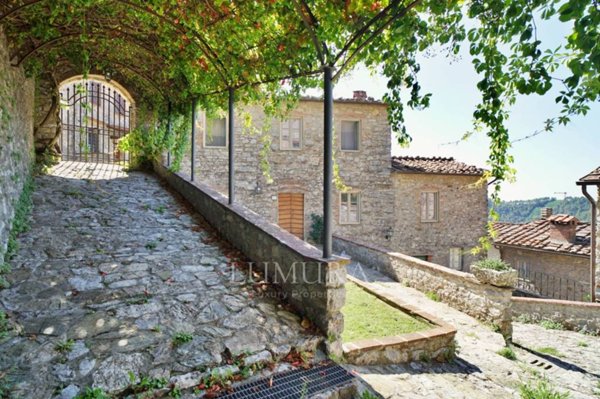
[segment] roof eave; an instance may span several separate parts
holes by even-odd
[[[411,171],[399,170],[393,167],[392,166],[392,171],[396,173],[407,174],[414,174],[435,175],[460,176],[479,177],[483,176],[484,173],[451,173],[437,172],[415,171]]]
[[[506,244],[494,241],[494,246],[498,247],[499,246],[517,249],[527,250],[531,251],[548,253],[552,254],[556,254],[586,258],[590,258],[590,255],[581,254],[564,251],[552,250],[536,248],[511,244]]]

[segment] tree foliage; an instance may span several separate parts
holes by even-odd
[[[522,223],[540,219],[541,212],[542,208],[552,208],[554,214],[566,214],[573,215],[583,222],[590,222],[591,218],[590,204],[586,198],[582,197],[567,197],[562,200],[546,197],[527,200],[503,201],[496,205],[496,210],[499,215],[499,220],[505,222]]]
[[[507,127],[509,109],[520,95],[547,95],[553,87],[560,87],[556,101],[561,107],[559,115],[550,115],[544,126],[547,131],[569,122],[574,115],[586,115],[590,104],[600,99],[600,7],[597,0],[269,0],[262,1],[188,0],[6,0],[0,6],[1,21],[12,44],[11,58],[18,64],[25,64],[32,73],[49,68],[60,76],[77,71],[107,73],[133,88],[138,100],[158,109],[164,119],[167,102],[172,102],[174,111],[187,114],[192,97],[208,112],[225,106],[227,89],[232,86],[242,103],[261,103],[268,109],[274,109],[297,98],[304,89],[320,86],[319,74],[323,65],[335,66],[337,79],[360,62],[381,71],[388,80],[388,90],[384,97],[389,106],[389,120],[400,144],[409,144],[410,136],[405,127],[403,112],[406,106],[417,109],[429,106],[431,94],[421,92],[418,55],[433,48],[445,47],[450,54],[457,54],[462,46],[468,46],[479,81],[480,101],[473,113],[475,129],[490,138],[488,177],[497,184],[491,196],[498,201],[499,183],[511,178],[510,132]],[[547,49],[538,35],[536,24],[538,20],[558,20],[570,27],[570,33],[559,48]]]

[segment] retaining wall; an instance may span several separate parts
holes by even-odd
[[[21,193],[24,183],[31,173],[31,167],[34,158],[33,151],[33,121],[34,99],[34,80],[26,78],[22,69],[11,66],[9,60],[9,54],[5,37],[0,27],[0,264],[2,263],[15,211],[15,206]]]
[[[375,269],[398,281],[423,292],[434,292],[441,301],[482,321],[496,326],[506,338],[512,337],[511,308],[512,288],[501,288],[479,282],[472,274],[454,270],[399,253],[389,252],[382,248],[335,236],[333,242],[334,250],[349,256],[353,260]]]
[[[525,320],[531,322],[539,322],[543,320],[551,320],[562,324],[566,329],[579,331],[583,331],[600,334],[600,303],[580,302],[559,300],[517,297],[512,297],[514,317],[521,317]]]
[[[203,184],[189,181],[182,175],[168,171],[164,166],[156,164],[154,169],[163,178],[190,203],[220,234],[252,260],[258,268],[264,272],[268,280],[278,283],[290,304],[300,313],[312,320],[328,337],[329,344],[334,344],[328,349],[341,355],[341,342],[339,338],[343,329],[343,317],[340,311],[345,302],[346,265],[349,260],[340,258],[322,259],[320,250],[267,221],[263,217],[241,205],[229,205],[226,197]]]

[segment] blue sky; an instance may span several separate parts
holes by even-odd
[[[461,161],[485,167],[489,142],[482,132],[457,145],[443,145],[457,140],[472,127],[472,114],[479,97],[476,85],[478,78],[471,65],[469,53],[464,51],[459,60],[450,60],[442,54],[429,58],[421,58],[420,82],[424,91],[433,93],[431,105],[428,109],[420,111],[406,110],[406,126],[414,141],[407,150],[394,146],[392,152],[397,155],[452,156]],[[524,199],[546,196],[562,197],[558,192],[565,192],[570,196],[580,196],[582,191],[574,184],[576,180],[600,165],[600,104],[596,103],[585,117],[574,118],[571,124],[514,144],[510,152],[514,156],[517,173],[517,182],[503,184],[502,198],[507,200]],[[543,121],[557,114],[558,108],[554,101],[557,91],[542,96],[521,97],[511,112],[509,127],[512,139],[527,136],[543,127]],[[371,97],[381,98],[386,90],[386,80],[377,74],[373,75],[363,67],[359,67],[335,85],[334,97],[352,97],[352,90],[366,90]],[[557,43],[568,28],[556,23],[538,24],[538,35],[545,38],[544,43]]]

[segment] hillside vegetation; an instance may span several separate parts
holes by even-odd
[[[543,197],[529,200],[502,201],[498,207],[496,208],[500,216],[500,221],[506,222],[521,223],[535,220],[540,218],[541,209],[548,207],[553,209],[553,214],[569,214],[575,216],[580,220],[586,222],[591,222],[590,204],[585,197],[567,197],[563,200],[550,197]]]

